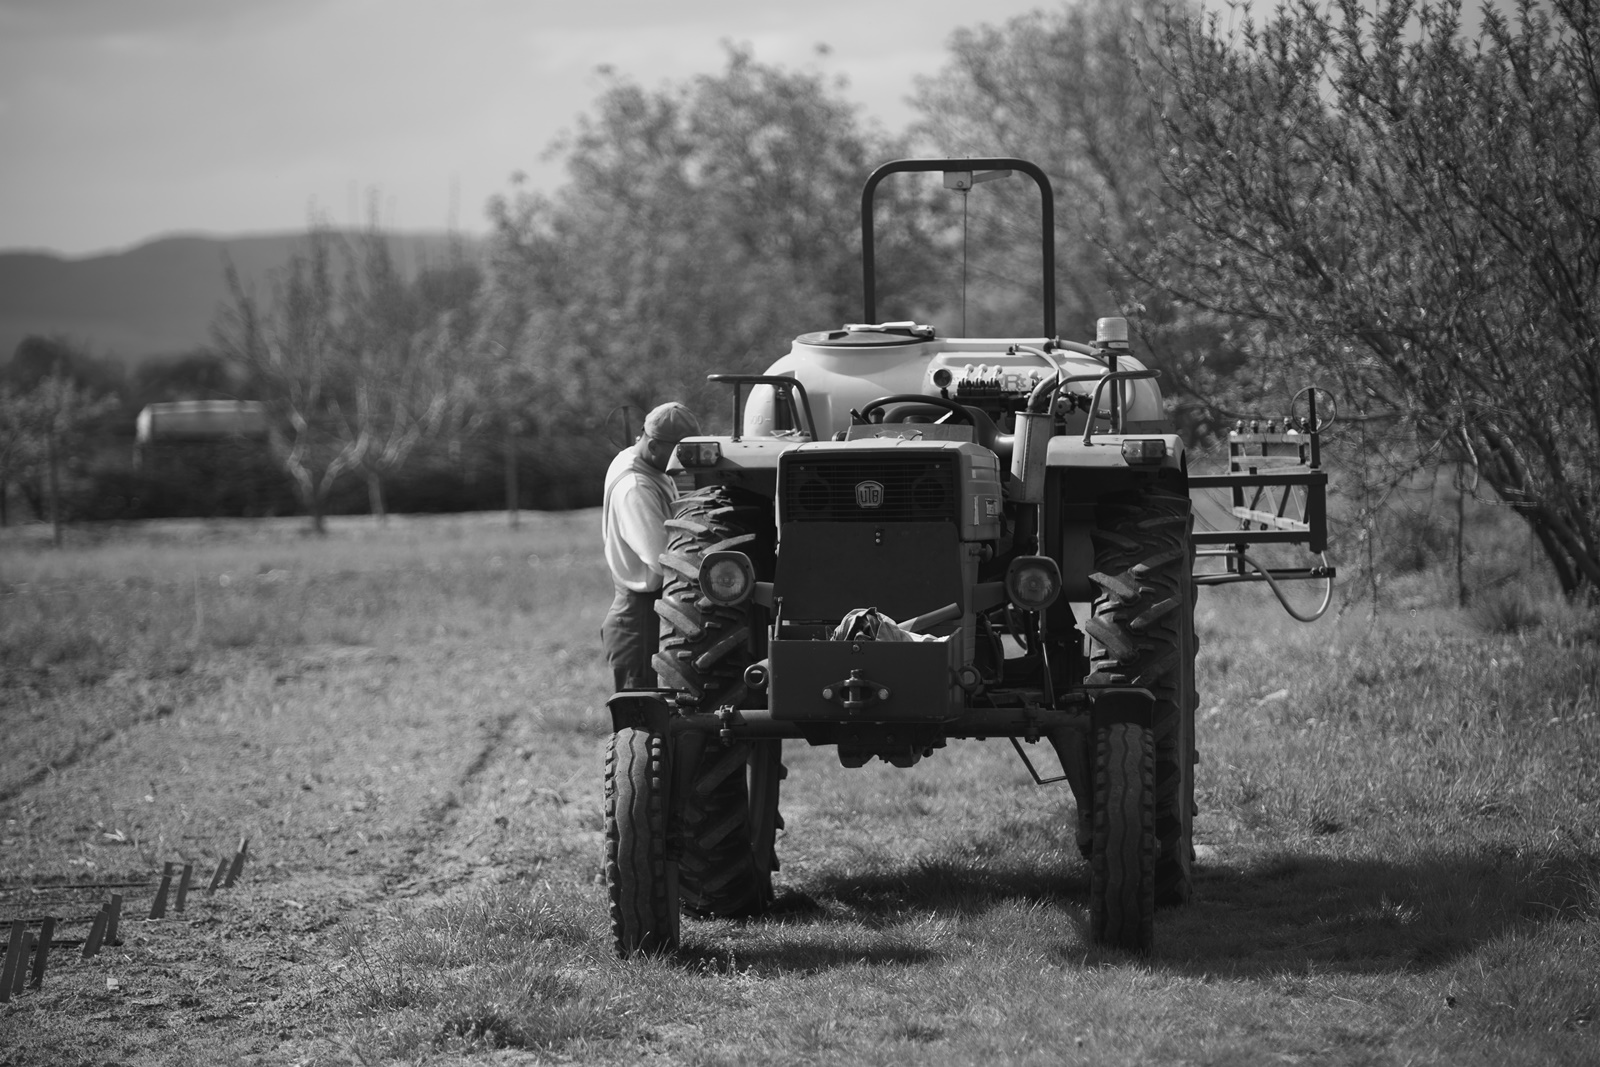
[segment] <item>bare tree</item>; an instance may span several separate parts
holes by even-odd
[[[325,504],[336,481],[359,466],[372,441],[358,430],[349,412],[357,375],[339,338],[338,295],[332,273],[335,236],[325,228],[312,227],[305,252],[296,254],[275,282],[272,303],[264,311],[244,288],[230,263],[226,274],[232,302],[222,311],[213,329],[215,345],[224,356],[243,367],[267,413],[269,445],[276,460],[286,473],[316,533],[325,533]]]
[[[1600,591],[1600,201],[1600,18],[1583,0],[1553,0],[1550,14],[1523,0],[1511,20],[1488,7],[1476,39],[1463,32],[1458,0],[1382,0],[1371,10],[1355,0],[1339,0],[1330,11],[1301,0],[1230,38],[1213,18],[1173,18],[1152,57],[1165,92],[1167,152],[1161,158],[1168,208],[1187,222],[1145,266],[1145,280],[1199,307],[1257,325],[1291,357],[1342,379],[1346,393],[1401,416],[1419,447],[1470,463],[1528,521],[1567,594]]]
[[[366,442],[354,465],[366,479],[371,511],[381,522],[386,516],[383,482],[403,467],[421,441],[435,433],[464,398],[456,373],[463,357],[462,348],[472,331],[471,309],[478,276],[475,268],[461,260],[444,268],[423,269],[410,281],[397,268],[389,239],[373,224],[360,235],[351,247],[340,307],[339,347],[350,372],[350,398],[339,410],[346,440]]]

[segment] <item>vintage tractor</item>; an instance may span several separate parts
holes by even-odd
[[[955,739],[1009,738],[1036,781],[1067,781],[1077,805],[1076,845],[1091,864],[1090,929],[1099,943],[1148,952],[1155,909],[1190,898],[1195,804],[1195,588],[1209,582],[1333,576],[1327,566],[1264,569],[1245,553],[1253,544],[1295,541],[1323,551],[1325,474],[1319,468],[1314,392],[1307,418],[1233,433],[1231,472],[1193,477],[1150,370],[1129,353],[1126,320],[1102,318],[1092,345],[1055,336],[1053,189],[1041,169],[1017,158],[900,160],[878,168],[863,190],[864,321],[802,336],[764,375],[712,375],[732,389],[733,434],[690,438],[678,446],[672,469],[682,490],[665,555],[657,690],[618,693],[608,702],[614,726],[606,766],[606,872],[615,945],[622,956],[674,949],[681,906],[703,916],[755,916],[772,904],[784,740],[834,746],[848,768],[875,758],[906,768]],[[1041,194],[1043,317],[1039,333],[1000,339],[945,338],[923,324],[877,321],[872,206],[879,182],[900,172],[939,172],[952,190],[1016,173],[1031,178]],[[1238,529],[1196,534],[1189,493],[1199,483],[1231,490]],[[1023,743],[1050,742],[1064,774],[1042,780]],[[1219,556],[1225,570],[1196,574],[1197,554]]]

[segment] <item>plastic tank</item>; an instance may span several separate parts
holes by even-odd
[[[864,330],[845,329],[805,334],[796,339],[789,353],[770,366],[764,373],[796,377],[805,386],[821,440],[849,427],[851,410],[885,395],[914,393],[937,396],[944,387],[953,399],[1000,393],[1025,398],[1035,383],[1062,368],[1068,376],[1097,375],[1106,369],[1099,359],[1068,349],[1055,349],[1050,358],[1017,349],[1018,344],[1042,349],[1045,339],[936,339],[929,328],[910,326],[896,329]],[[1122,399],[1129,433],[1164,431],[1169,424],[1154,380],[1123,382]],[[758,385],[752,389],[744,409],[742,432],[748,436],[771,436],[779,425],[772,388]],[[1119,370],[1140,369],[1144,364],[1129,355],[1119,357]],[[1071,385],[1072,391],[1086,395],[1093,391],[1093,381]]]

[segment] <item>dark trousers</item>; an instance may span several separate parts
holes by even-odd
[[[660,622],[653,608],[659,596],[658,591],[644,593],[618,589],[602,626],[602,639],[607,659],[613,671],[615,691],[656,688],[658,681],[651,662],[658,647]]]

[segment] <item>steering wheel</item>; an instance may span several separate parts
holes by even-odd
[[[942,397],[923,394],[895,394],[878,398],[865,405],[855,414],[864,422],[873,422],[872,414],[885,409],[893,405],[910,404],[929,406],[944,410],[947,414],[941,422],[948,420],[948,424],[974,425],[974,420],[970,412],[962,405],[957,402]]]

